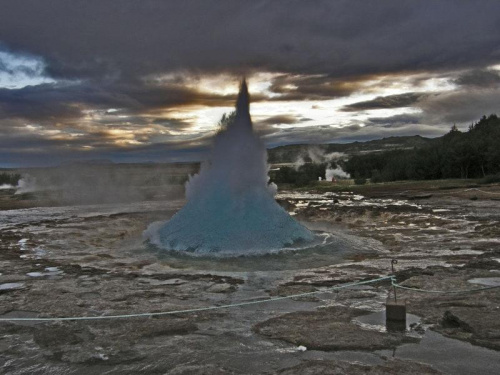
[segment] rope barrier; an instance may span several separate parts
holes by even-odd
[[[417,292],[424,293],[447,294],[462,294],[471,293],[489,290],[497,288],[500,288],[500,285],[495,286],[491,286],[480,288],[464,290],[453,290],[449,291],[435,290],[428,290],[403,286],[397,283],[395,277],[391,277],[391,284],[395,287],[401,289]]]
[[[307,292],[286,296],[277,297],[245,302],[216,306],[212,306],[190,309],[179,310],[159,312],[153,312],[129,314],[113,315],[89,316],[63,317],[29,318],[0,318],[0,321],[45,321],[71,321],[92,320],[115,319],[120,319],[144,317],[148,317],[189,313],[232,308],[271,302],[288,299],[330,292],[355,286],[368,284],[386,280],[392,280],[394,276],[384,276],[379,278],[346,284],[332,287],[317,291]]]
[[[326,293],[355,286],[364,285],[386,280],[391,280],[391,285],[395,288],[424,293],[447,294],[461,294],[477,292],[500,288],[500,285],[480,288],[456,291],[428,290],[403,286],[397,283],[395,276],[391,275],[374,279],[345,284],[311,292],[307,292],[284,296],[230,304],[189,309],[178,310],[158,312],[152,312],[128,314],[111,315],[89,316],[59,317],[23,318],[0,318],[0,322],[31,321],[42,321],[44,322],[65,321],[100,320],[109,319],[119,319],[134,318],[173,315],[224,309],[253,305],[307,296],[318,294]]]

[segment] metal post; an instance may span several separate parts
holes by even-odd
[[[391,261],[391,265],[392,275],[396,274],[395,273],[394,265],[398,263],[399,262],[395,259],[392,259]],[[394,299],[395,302],[397,302],[396,287],[397,286],[393,285]]]
[[[403,300],[399,302],[397,300],[395,276],[395,272],[394,265],[398,263],[396,259],[391,259],[391,265],[392,275],[391,282],[393,287],[394,297],[394,301],[391,301],[389,296],[386,302],[386,326],[388,330],[405,331],[406,329],[406,302],[407,301]]]

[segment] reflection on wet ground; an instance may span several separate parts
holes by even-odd
[[[490,277],[488,278],[476,278],[468,280],[468,282],[475,284],[478,284],[488,286],[500,286],[500,277]]]
[[[500,266],[500,202],[439,197],[423,200],[406,200],[400,197],[373,199],[347,193],[332,194],[282,193],[277,197],[296,217],[327,240],[308,248],[254,257],[239,257],[224,259],[192,257],[158,251],[143,243],[142,232],[151,222],[169,218],[183,202],[146,202],[123,205],[79,206],[0,211],[1,264],[0,285],[0,317],[21,317],[124,314],[132,312],[163,311],[201,307],[316,291],[333,285],[374,278],[390,273],[390,259],[397,258],[397,277],[406,285],[431,289],[444,286],[439,283],[450,280],[449,288],[464,288],[472,284],[497,285]],[[315,361],[358,362],[368,366],[400,366],[391,361],[395,348],[360,351],[344,348],[333,350],[297,349],[300,345],[284,340],[268,338],[255,332],[253,326],[295,312],[298,320],[321,307],[368,313],[344,321],[342,327],[348,336],[374,330],[381,334],[388,334],[381,311],[390,290],[387,282],[254,306],[158,319],[122,321],[119,326],[112,322],[37,324],[1,324],[0,352],[5,359],[1,371],[14,374],[39,373],[77,374],[82,373],[202,373],[202,369],[226,369],[228,373],[270,373]],[[494,335],[475,321],[492,322],[498,303],[498,291],[476,296],[426,298],[405,293],[410,312],[415,311],[420,318],[410,314],[406,334],[420,343],[396,343],[395,357],[428,364],[445,373],[498,373],[500,366],[493,356],[499,352],[480,347],[500,348]],[[284,326],[283,337],[293,337],[294,326]],[[444,312],[450,310],[445,323],[441,322]],[[449,337],[474,342],[475,346]],[[332,325],[340,318],[331,315]]]
[[[448,338],[438,333],[428,330],[426,326],[421,324],[421,319],[417,316],[407,313],[406,328],[405,334],[417,336],[422,340],[417,344],[404,344],[392,350],[387,350],[375,351],[374,354],[378,356],[414,360],[431,365],[437,369],[446,373],[467,375],[472,373],[493,375],[498,373],[500,366],[500,357],[497,351],[486,349],[456,340]],[[383,332],[389,329],[386,321],[385,310],[358,317],[354,321],[359,324],[364,328],[377,330]]]
[[[426,331],[419,344],[404,344],[396,349],[379,351],[374,353],[383,356],[412,360],[432,365],[435,368],[447,374],[467,375],[472,374],[493,375],[497,374],[500,367],[500,357],[498,351],[478,347],[462,341],[450,339],[432,331]]]

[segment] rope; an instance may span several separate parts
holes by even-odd
[[[453,290],[449,291],[435,290],[428,290],[417,288],[403,286],[397,283],[395,277],[391,277],[391,283],[394,287],[402,289],[411,291],[424,293],[447,294],[462,294],[478,292],[498,288],[500,288],[500,285],[495,286],[491,286],[480,288],[464,290]]]
[[[190,309],[179,310],[159,312],[153,312],[129,314],[113,315],[89,316],[62,317],[30,318],[0,318],[0,322],[3,321],[70,321],[116,319],[120,319],[142,317],[148,317],[180,314],[214,310],[245,306],[258,304],[306,296],[330,292],[336,290],[347,288],[355,286],[368,284],[390,279],[392,280],[394,276],[384,276],[379,278],[357,282],[332,287],[317,291],[307,292],[286,296],[277,297],[253,301],[236,303],[217,306],[212,306]]]

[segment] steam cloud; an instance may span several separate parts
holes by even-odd
[[[177,199],[182,197],[182,185],[178,180],[184,181],[191,167],[180,167],[165,165],[137,165],[115,164],[108,162],[95,161],[87,163],[80,163],[50,168],[31,169],[28,173],[24,173],[17,186],[11,187],[17,190],[15,194],[35,193],[37,198],[47,200],[54,204],[81,204],[114,203],[149,200],[157,197],[163,199]]]
[[[17,185],[15,194],[21,194],[34,192],[41,189],[37,186],[36,179],[36,178],[30,175],[25,175],[18,181],[18,185]]]
[[[331,181],[333,177],[338,178],[348,179],[350,178],[350,174],[346,172],[339,166],[336,168],[327,168],[325,172],[325,174],[326,180]]]
[[[298,156],[296,160],[293,164],[295,169],[298,170],[301,166],[305,164],[306,162],[305,158],[308,157],[313,163],[318,164],[335,161],[341,160],[347,158],[346,154],[339,152],[325,153],[320,147],[316,146],[311,146],[313,147],[308,147],[306,151]]]

